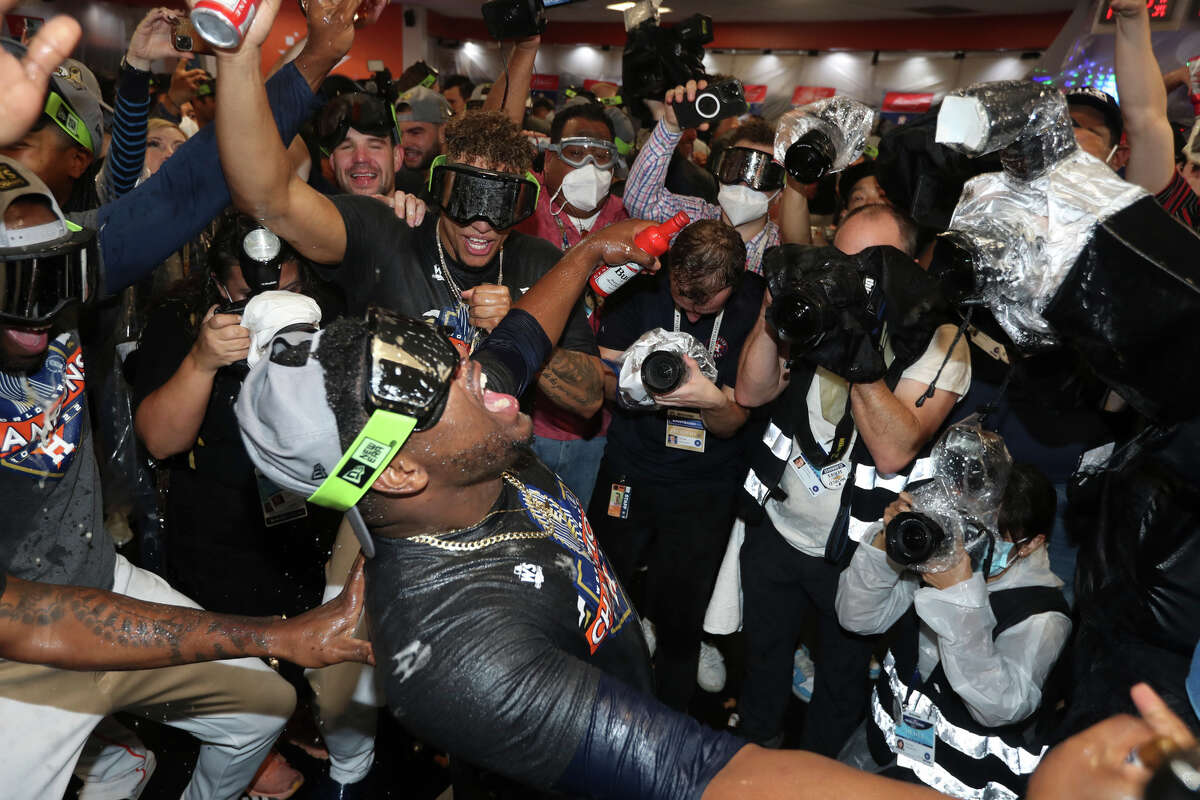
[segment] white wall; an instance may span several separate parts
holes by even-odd
[[[1016,79],[1026,77],[1036,62],[1022,60],[1016,52],[969,53],[957,60],[952,53],[881,53],[877,64],[873,65],[871,52],[833,52],[811,56],[804,54],[725,53],[709,53],[705,61],[710,72],[733,74],[747,84],[768,85],[767,115],[786,109],[796,85],[829,86],[864,102],[878,106],[887,91],[942,93],[981,80]],[[616,46],[607,51],[593,46],[546,45],[540,50],[535,66],[536,72],[561,75],[560,87],[583,83],[584,79],[609,80],[620,84],[622,50]],[[477,81],[493,81],[503,66],[502,49],[495,43],[465,42],[461,47],[449,48],[433,45],[430,50],[433,64],[444,74],[462,73]]]

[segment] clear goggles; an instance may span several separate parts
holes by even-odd
[[[504,230],[528,218],[535,212],[541,186],[531,172],[526,172],[524,176],[450,163],[444,154],[434,160],[430,173],[429,190],[433,201],[444,215],[456,223],[464,226],[478,220],[485,220],[494,230]]]
[[[729,147],[720,153],[713,166],[712,172],[722,184],[730,184],[744,183],[753,190],[768,192],[784,188],[785,172],[783,165],[776,162],[771,154],[751,148],[741,147]]]
[[[19,324],[42,324],[51,322],[59,311],[73,302],[87,303],[94,298],[100,284],[98,247],[94,230],[79,229],[54,242],[23,247],[0,248],[0,321]]]
[[[610,170],[614,168],[619,156],[617,145],[610,141],[586,137],[568,137],[545,148],[556,155],[571,167],[578,168],[590,163],[601,169]]]

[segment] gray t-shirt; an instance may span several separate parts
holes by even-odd
[[[67,331],[52,338],[40,371],[28,376],[0,372],[0,509],[0,567],[23,580],[111,589],[116,548],[103,526],[102,495],[88,416],[83,358],[77,332]]]

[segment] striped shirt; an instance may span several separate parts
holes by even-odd
[[[669,132],[660,120],[639,153],[629,173],[624,192],[624,204],[631,217],[664,222],[680,211],[685,211],[693,221],[701,219],[720,219],[721,208],[700,198],[672,193],[664,187],[671,157],[682,134]],[[747,253],[746,270],[761,275],[762,254],[766,249],[780,243],[780,231],[775,223],[768,220],[762,231],[746,243]]]
[[[1155,196],[1156,201],[1170,214],[1179,221],[1194,231],[1200,233],[1200,198],[1176,168],[1170,184]]]
[[[146,147],[147,130],[151,100],[149,93],[150,74],[123,64],[119,78],[114,113],[111,142],[103,171],[97,182],[103,202],[110,202],[132,190],[142,172]]]

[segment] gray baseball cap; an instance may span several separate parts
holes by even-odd
[[[259,361],[244,380],[235,407],[243,441],[251,460],[268,480],[280,487],[310,497],[335,470],[343,454],[336,417],[326,398],[325,372],[316,356],[322,332],[298,330],[278,334],[268,348],[267,357]],[[345,513],[366,556],[373,557],[375,550],[374,542],[357,508],[352,507]]]
[[[54,114],[47,112],[64,131],[82,146],[87,142],[91,144],[90,151],[98,157],[103,137],[105,111],[112,112],[112,107],[103,102],[99,85],[95,76],[87,66],[77,60],[68,57],[51,74],[51,89],[58,94],[86,130],[82,132],[70,113],[58,108]],[[4,49],[18,59],[26,55],[26,46],[5,36],[0,42]]]
[[[396,120],[402,122],[415,122],[441,124],[447,123],[452,115],[452,110],[448,101],[439,93],[423,86],[418,86],[410,89],[400,96],[397,102]]]

